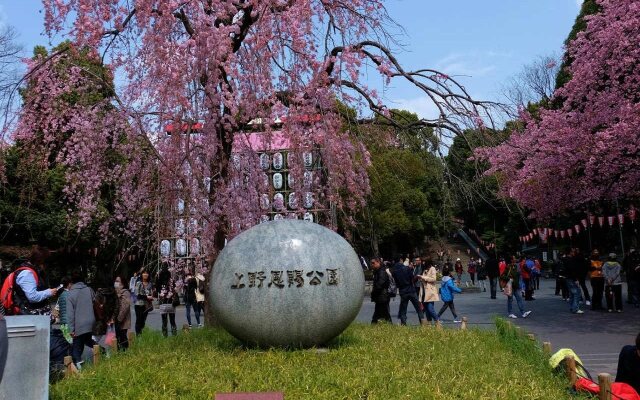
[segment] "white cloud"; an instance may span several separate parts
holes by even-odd
[[[452,76],[457,75],[461,75],[477,77],[484,76],[495,70],[495,65],[483,65],[480,61],[481,57],[472,54],[466,55],[464,54],[452,53],[441,59],[435,64],[435,69]],[[494,57],[498,55],[498,53],[487,54],[490,57]]]
[[[576,3],[578,7],[581,7],[584,0],[576,0]]]
[[[388,107],[406,110],[416,113],[421,118],[433,119],[438,117],[439,113],[437,108],[428,96],[419,96],[419,97],[407,99],[396,99],[389,102]]]

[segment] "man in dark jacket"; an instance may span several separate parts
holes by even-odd
[[[381,261],[379,258],[373,258],[370,263],[370,265],[373,271],[373,282],[371,296],[371,301],[375,303],[375,308],[372,320],[372,324],[376,324],[381,319],[390,323],[392,322],[390,314],[389,305],[390,298],[389,295],[388,290],[390,283],[389,274],[386,269],[382,268]]]
[[[491,299],[496,299],[497,285],[497,279],[500,274],[499,271],[499,264],[497,258],[492,254],[486,262],[485,267],[486,265],[486,272],[490,282],[490,289]]]
[[[398,292],[401,300],[399,308],[399,316],[402,325],[406,325],[406,315],[408,302],[412,303],[415,309],[421,324],[426,324],[422,310],[421,312],[419,301],[414,288],[414,279],[413,271],[409,266],[405,266],[402,262],[402,257],[400,256],[396,258],[397,261],[393,268],[392,274],[398,288]]]
[[[629,297],[629,302],[634,304],[636,308],[640,307],[640,252],[633,248],[631,248],[630,252],[625,258],[623,262],[623,268],[626,274],[628,295]]]
[[[628,345],[623,347],[619,356],[618,367],[615,381],[626,383],[632,386],[636,391],[640,393],[640,334],[638,334],[635,341],[635,346]]]
[[[579,285],[582,290],[583,296],[584,301],[585,299],[585,305],[590,306],[591,304],[591,298],[585,281],[589,271],[590,265],[590,261],[585,258],[581,253],[579,248],[575,248],[575,258],[577,267],[578,275],[578,279]]]
[[[566,260],[565,281],[569,293],[570,311],[575,314],[583,314],[584,312],[579,309],[579,302],[581,298],[581,293],[579,283],[579,278],[581,275],[583,268],[581,264],[583,260],[578,255],[575,249],[571,249],[570,253]]]

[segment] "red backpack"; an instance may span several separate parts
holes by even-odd
[[[31,267],[21,266],[7,276],[0,290],[0,301],[6,315],[17,315],[21,312],[19,308],[14,302],[14,297],[13,299],[15,282],[18,275],[21,271],[26,270],[30,271],[33,274],[37,287],[38,283],[38,275]]]

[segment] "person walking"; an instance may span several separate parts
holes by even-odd
[[[636,309],[640,307],[640,252],[633,248],[631,248],[629,253],[623,262],[624,271],[626,276],[629,302],[635,305]]]
[[[581,253],[579,248],[575,248],[575,257],[577,267],[578,275],[578,279],[579,285],[582,291],[582,295],[586,306],[591,306],[591,298],[588,289],[586,285],[586,278],[589,271],[590,263]]]
[[[374,314],[373,314],[371,323],[376,324],[381,320],[391,323],[392,321],[389,308],[390,297],[388,291],[390,284],[390,280],[389,275],[382,265],[380,258],[377,257],[370,260],[370,265],[373,271],[373,279],[371,295],[371,301],[375,303]]]
[[[71,281],[72,285],[66,300],[67,304],[67,317],[70,334],[73,339],[71,353],[72,359],[77,368],[79,369],[84,347],[91,347],[96,344],[92,337],[94,325],[96,321],[93,306],[93,302],[95,295],[92,289],[87,286],[83,281],[80,272],[76,271],[71,276]]]
[[[179,298],[175,288],[171,274],[166,263],[162,267],[157,279],[156,284],[158,299],[160,306],[160,310],[162,322],[162,330],[163,336],[168,337],[168,321],[170,322],[172,335],[177,336],[177,327],[175,319],[175,309],[179,304]]]
[[[486,265],[487,277],[488,275],[490,286],[490,299],[496,299],[497,287],[497,279],[500,275],[499,267],[499,263],[495,255],[491,254],[485,265]]]
[[[480,259],[477,266],[477,277],[479,285],[483,292],[486,292],[486,282],[487,276],[486,263],[482,263]]]
[[[534,291],[532,277],[532,272],[535,267],[535,263],[530,256],[522,258],[520,262],[520,272],[524,285],[523,289],[525,294],[524,295],[524,300],[529,301],[534,300]]]
[[[206,289],[207,288],[205,278],[202,273],[197,273],[195,277],[197,285],[197,289],[195,293],[196,295],[196,303],[194,306],[194,313],[199,327],[203,327],[203,321],[200,316],[202,311],[204,310],[204,306]]]
[[[472,286],[475,286],[475,281],[477,266],[476,261],[472,258],[471,258],[468,264],[468,266],[467,271],[470,277],[471,283],[472,281]]]
[[[421,287],[421,283],[420,279],[417,278],[422,275],[425,267],[421,258],[419,257],[415,257],[413,264],[413,272],[415,281],[414,286],[416,291],[416,295],[420,296],[419,295]]]
[[[460,293],[461,289],[457,287],[451,276],[451,271],[444,267],[440,293],[441,299],[444,303],[437,315],[437,320],[439,320],[443,313],[449,308],[454,318],[454,323],[458,323],[461,322],[456,312],[454,302],[454,293]]]
[[[191,310],[193,308],[195,313],[196,301],[197,281],[193,275],[188,271],[184,284],[184,299],[186,314],[187,322],[190,328],[192,327]],[[199,326],[200,323],[200,318],[199,312],[196,317],[196,321]]]
[[[118,307],[117,316],[115,320],[115,330],[118,349],[125,350],[127,349],[129,345],[127,332],[131,327],[131,292],[123,285],[124,281],[121,276],[116,276],[114,283],[114,287],[118,300]]]
[[[604,291],[604,277],[602,269],[603,263],[600,259],[600,255],[598,249],[593,249],[591,256],[589,272],[592,291],[592,295],[591,310],[599,310],[603,309],[602,302]]]
[[[576,249],[571,249],[569,255],[566,260],[565,281],[569,294],[570,312],[574,314],[585,314],[579,307],[579,304],[582,297],[579,284],[579,278],[582,272],[582,265],[581,267],[582,260],[577,256]]]
[[[440,300],[436,289],[437,273],[436,269],[431,262],[428,262],[419,278],[420,287],[419,300],[423,305],[423,309],[425,312],[428,323],[432,321],[436,322],[439,318],[435,311],[434,302]]]
[[[392,274],[396,284],[401,301],[400,300],[399,313],[399,318],[401,322],[401,325],[406,325],[407,317],[406,315],[408,303],[411,302],[417,313],[420,324],[425,324],[423,311],[420,308],[420,304],[414,288],[414,278],[412,269],[402,263],[402,257],[397,257],[397,262],[393,268]]]
[[[140,279],[136,285],[136,299],[134,307],[135,315],[136,315],[135,330],[137,335],[141,334],[145,326],[148,313],[153,310],[153,286],[149,278],[149,272],[143,268],[140,272]]]
[[[563,253],[560,257],[555,260],[554,265],[554,274],[556,278],[555,295],[561,295],[563,301],[568,301],[569,297],[568,289],[566,283],[566,268],[568,261],[568,255]]]
[[[605,282],[605,286],[606,300],[608,312],[613,312],[614,310],[619,313],[622,312],[622,284],[621,273],[622,267],[617,261],[617,257],[616,253],[610,253],[608,257],[608,261],[604,263],[602,269]]]
[[[457,258],[454,267],[457,276],[457,280],[460,285],[462,281],[462,276],[464,271],[462,262],[460,258]]]
[[[524,303],[521,294],[522,288],[520,276],[520,267],[516,258],[513,256],[509,265],[505,267],[504,273],[500,277],[501,285],[504,289],[504,293],[507,297],[507,309],[508,317],[514,319],[519,318],[513,312],[513,299],[515,298],[522,318],[527,318],[531,313],[531,311],[525,311]]]
[[[136,287],[140,279],[140,276],[138,271],[134,271],[134,275],[130,278],[129,283],[129,291],[131,294],[131,302],[135,304],[136,300],[137,300]]]

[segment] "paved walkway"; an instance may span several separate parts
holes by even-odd
[[[584,306],[585,315],[570,314],[568,303],[554,295],[555,279],[541,279],[541,288],[536,293],[536,300],[525,302],[526,309],[533,311],[529,318],[512,320],[516,325],[521,326],[528,332],[535,334],[539,342],[550,341],[554,350],[566,347],[571,348],[576,352],[592,375],[604,372],[616,375],[618,354],[622,346],[634,343],[636,335],[640,332],[640,310],[625,302],[623,313],[610,313],[591,310]],[[489,292],[457,294],[455,298],[456,310],[460,316],[466,316],[470,327],[493,329],[495,316],[507,317],[506,297],[499,292],[495,300],[490,299]],[[369,322],[373,314],[374,306],[366,297],[363,306],[357,318],[361,322]],[[393,300],[391,304],[391,313],[394,323],[399,323],[397,317],[399,300]],[[408,324],[418,324],[418,319],[413,307],[409,305]],[[452,317],[448,309],[443,316],[444,327],[453,327]],[[436,312],[442,304],[440,301],[436,306]],[[623,290],[623,297],[626,296],[626,286]],[[514,300],[514,309],[518,309]]]

